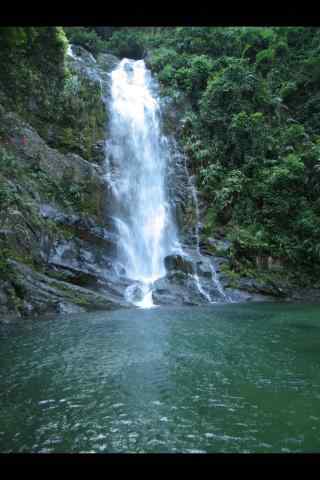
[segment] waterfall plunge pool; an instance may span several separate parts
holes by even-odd
[[[56,317],[51,319],[27,319],[0,323],[0,379],[1,383],[0,452],[195,452],[320,452],[320,305],[264,304],[231,304],[197,307],[142,309],[130,309]]]

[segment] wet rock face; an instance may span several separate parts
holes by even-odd
[[[116,68],[116,67],[120,61],[120,59],[115,56],[111,54],[104,53],[100,53],[97,57],[97,63],[100,68],[105,72],[109,73]]]
[[[125,295],[128,300],[131,303],[135,303],[140,302],[143,300],[145,293],[141,284],[140,286],[139,283],[134,283],[126,289]]]
[[[186,273],[193,274],[194,272],[194,267],[192,263],[188,258],[181,255],[170,255],[165,258],[164,262],[165,264],[166,270],[170,272],[176,270]]]
[[[211,259],[200,255],[196,250],[189,247],[185,249],[186,255],[170,255],[165,258],[165,264],[167,272],[166,276],[156,281],[153,285],[153,300],[155,304],[200,305],[209,303],[208,293],[213,301],[222,301],[221,295],[218,290],[213,280],[210,264]],[[205,291],[200,291],[202,287]]]
[[[98,204],[104,187],[103,177],[103,173],[100,167],[85,160],[79,155],[72,153],[63,154],[54,148],[50,148],[40,136],[35,129],[25,122],[13,112],[5,112],[0,115],[4,141],[9,153],[13,156],[17,165],[14,172],[16,178],[21,169],[21,174],[30,175],[32,180],[36,174],[42,177],[38,179],[43,181],[45,175],[50,182],[58,182],[62,188],[66,189],[70,186],[85,183],[90,190],[90,194]],[[26,185],[21,185],[21,188],[26,188]],[[42,185],[34,185],[38,188]],[[37,192],[35,187],[33,191]]]
[[[226,288],[226,292],[230,299],[234,302],[240,302],[238,303],[247,302],[272,302],[276,301],[276,300],[275,296],[256,293],[249,293],[248,291],[237,289]]]
[[[204,260],[201,260],[197,262],[197,273],[200,277],[204,277],[208,279],[212,279],[212,270],[210,267],[209,262]]]
[[[204,303],[207,303],[203,297],[199,292],[192,277],[181,272],[167,275],[167,276],[158,280],[153,284],[152,297],[155,305],[200,305]]]
[[[79,47],[73,54],[76,58],[68,57],[72,88],[81,88],[80,97],[73,92],[66,94],[62,115],[69,120],[60,124],[61,116],[55,117],[50,109],[48,114],[30,117],[31,124],[15,112],[6,110],[0,105],[1,137],[6,156],[11,161],[0,170],[0,181],[6,192],[5,203],[0,206],[0,313],[13,312],[17,315],[31,315],[52,312],[68,313],[97,308],[112,308],[125,305],[124,292],[129,282],[115,281],[118,276],[112,261],[118,240],[105,217],[105,206],[107,202],[107,192],[102,165],[104,158],[106,112],[101,83],[108,89],[108,70],[117,62],[115,58],[103,57],[100,65],[89,53]],[[84,101],[83,116],[76,114]],[[75,145],[79,146],[78,150],[73,150]],[[60,134],[66,135],[61,141]]]
[[[68,231],[70,235],[68,238],[62,238],[53,243],[50,249],[47,253],[46,264],[46,273],[59,279],[70,282],[70,283],[88,288],[100,289],[106,287],[106,281],[117,281],[119,274],[113,261],[117,247],[118,236],[103,226],[97,225],[93,219],[89,217],[84,217],[77,214],[68,215],[49,204],[42,204],[40,210],[43,217],[48,218]]]
[[[94,66],[96,64],[96,60],[92,54],[80,45],[71,44],[70,46],[72,54],[76,56],[76,61],[81,61],[85,64],[90,66]]]
[[[81,240],[90,244],[93,249],[102,248],[104,252],[112,256],[115,254],[117,248],[118,236],[116,233],[109,230],[102,225],[98,225],[92,217],[85,216],[78,214],[67,214],[50,204],[40,204],[40,214],[45,218],[51,220],[67,229],[74,234]]]
[[[93,146],[92,157],[92,161],[100,165],[101,165],[104,163],[105,157],[105,141],[102,140],[98,142]]]
[[[128,306],[124,299],[110,292],[106,296],[106,290],[103,294],[59,280],[50,277],[41,273],[36,272],[27,266],[15,261],[9,262],[16,273],[13,282],[13,287],[23,293],[24,301],[21,312],[25,315],[36,315],[46,313],[63,313],[85,311],[102,309],[105,310]]]
[[[278,285],[274,283],[268,283],[260,281],[253,279],[241,278],[238,283],[240,289],[244,290],[250,293],[255,293],[273,296],[276,297],[286,297],[286,291]]]
[[[107,87],[109,84],[109,73],[116,68],[117,65],[121,60],[112,54],[104,53],[100,53],[96,58],[84,48],[78,45],[71,45],[71,53],[73,54],[68,57],[68,62],[72,70],[78,73],[94,82],[97,82],[101,87],[101,83],[106,82]]]
[[[10,300],[5,283],[3,283],[0,288],[0,316],[8,314],[10,311]]]
[[[168,159],[167,172],[167,180],[168,196],[170,200],[173,216],[179,231],[179,236],[182,243],[193,245],[194,243],[194,226],[196,218],[192,197],[188,175],[186,168],[186,160],[180,150],[178,145],[173,136],[168,135],[168,140],[170,152],[170,158]]]
[[[165,258],[165,263],[167,271],[166,276],[156,281],[153,285],[153,300],[156,305],[200,305],[212,303],[225,303],[226,299],[233,302],[282,301],[288,299],[288,290],[279,285],[267,283],[263,283],[251,278],[241,278],[237,283],[237,287],[232,286],[230,279],[220,271],[222,265],[229,262],[227,258],[220,258],[201,254],[196,250],[188,246],[185,250],[186,255],[171,255]],[[224,295],[218,286],[214,277],[214,270],[218,273],[220,282],[224,290]]]
[[[63,241],[55,246],[49,257],[47,267],[51,271],[61,272],[61,274],[72,283],[85,286],[92,287],[97,286],[99,277],[103,277],[104,269],[101,261],[103,256],[97,252],[93,252],[90,244],[85,244],[76,240]]]

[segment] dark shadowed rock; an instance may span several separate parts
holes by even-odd
[[[212,279],[212,268],[210,265],[210,260],[209,260],[203,256],[202,259],[198,261],[196,265],[197,273],[200,277],[205,277],[211,279]]]
[[[287,293],[280,286],[275,284],[276,283],[258,281],[254,279],[248,278],[241,278],[238,282],[238,288],[246,291],[250,293],[256,293],[265,295],[269,295],[275,297],[286,297]]]
[[[93,146],[91,160],[92,158],[92,161],[100,165],[103,164],[103,163],[105,159],[105,142],[103,141],[99,141]]]
[[[180,255],[169,255],[164,259],[166,270],[170,272],[170,271],[177,270],[186,273],[190,273],[190,274],[194,273],[194,267],[192,263],[187,257]]]
[[[71,44],[70,46],[72,54],[76,57],[76,60],[84,62],[84,63],[92,66],[96,64],[96,60],[94,56],[87,50],[81,46],[75,44]],[[73,58],[75,57],[70,57]]]
[[[115,56],[111,54],[105,53],[99,53],[97,57],[97,63],[100,68],[104,71],[109,73],[110,72],[115,69],[118,64],[121,60]]]
[[[250,293],[247,291],[242,290],[238,289],[227,288],[225,291],[229,298],[234,302],[272,302],[276,301],[274,296],[260,294],[258,293]]]
[[[78,238],[86,242],[89,242],[93,248],[102,247],[111,255],[115,253],[117,248],[118,236],[115,232],[112,232],[101,225],[97,225],[95,219],[87,216],[76,214],[69,214],[65,213],[53,205],[47,204],[40,204],[40,214],[45,218],[52,220],[58,224],[68,228],[70,231],[75,233]]]
[[[199,291],[196,284],[195,279],[192,275],[181,272],[173,271],[175,272],[169,272],[166,277],[161,278],[154,282],[152,293],[153,300],[156,305],[163,305],[167,304],[172,305],[199,305],[208,303],[208,301]]]

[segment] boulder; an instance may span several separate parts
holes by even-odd
[[[205,296],[200,293],[196,283],[195,277],[189,274],[173,271],[175,272],[170,272],[164,277],[157,280],[152,287],[152,294],[153,300],[156,305],[199,305],[209,303]]]

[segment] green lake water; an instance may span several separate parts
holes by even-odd
[[[20,320],[13,322],[0,321],[0,452],[180,452],[320,452],[320,305],[264,304],[229,304],[204,307],[133,309],[56,317],[51,319]]]

